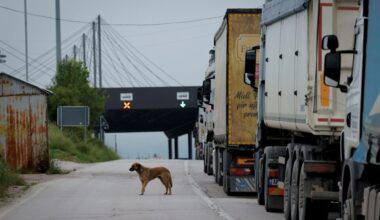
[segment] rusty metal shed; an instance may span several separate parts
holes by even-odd
[[[43,172],[49,167],[48,132],[47,97],[52,94],[51,92],[19,79],[5,73],[0,73],[0,155],[12,168],[23,171],[34,171]]]

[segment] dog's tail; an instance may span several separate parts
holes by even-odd
[[[172,178],[170,174],[170,187],[173,187]]]

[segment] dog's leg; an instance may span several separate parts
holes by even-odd
[[[165,187],[166,191],[164,194],[165,195],[169,194],[168,193],[168,187],[166,183],[164,181],[161,176],[158,176],[158,177],[162,183]]]
[[[140,195],[143,195],[145,191],[145,188],[148,182],[146,181],[147,182],[142,182],[142,186]]]

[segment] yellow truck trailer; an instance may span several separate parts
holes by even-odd
[[[241,73],[245,67],[245,51],[260,43],[260,25],[261,9],[228,9],[226,13],[222,24],[216,34],[214,39],[215,55],[215,75],[213,96],[213,120],[214,126],[213,147],[214,173],[216,182],[223,186],[224,191],[228,194],[238,192],[255,192],[256,188],[256,183],[254,173],[255,161],[253,157],[253,153],[256,143],[256,128],[251,125],[256,124],[257,116],[256,92],[244,85]]]

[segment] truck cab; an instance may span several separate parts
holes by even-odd
[[[325,57],[325,74],[324,81],[326,85],[333,87],[339,88],[343,91],[347,92],[346,107],[346,120],[344,131],[341,136],[341,158],[343,166],[342,169],[340,193],[340,199],[342,206],[342,215],[343,219],[380,219],[380,188],[378,184],[380,180],[378,173],[380,172],[380,95],[380,76],[379,72],[380,64],[380,58],[379,54],[380,46],[380,14],[378,10],[380,7],[380,2],[372,0],[362,0],[360,6],[360,15],[357,19],[355,25],[355,42],[353,50],[336,50],[340,40],[335,36],[325,36],[323,40],[324,49],[331,50]],[[341,76],[341,56],[347,53],[354,54],[352,74],[347,78]]]

